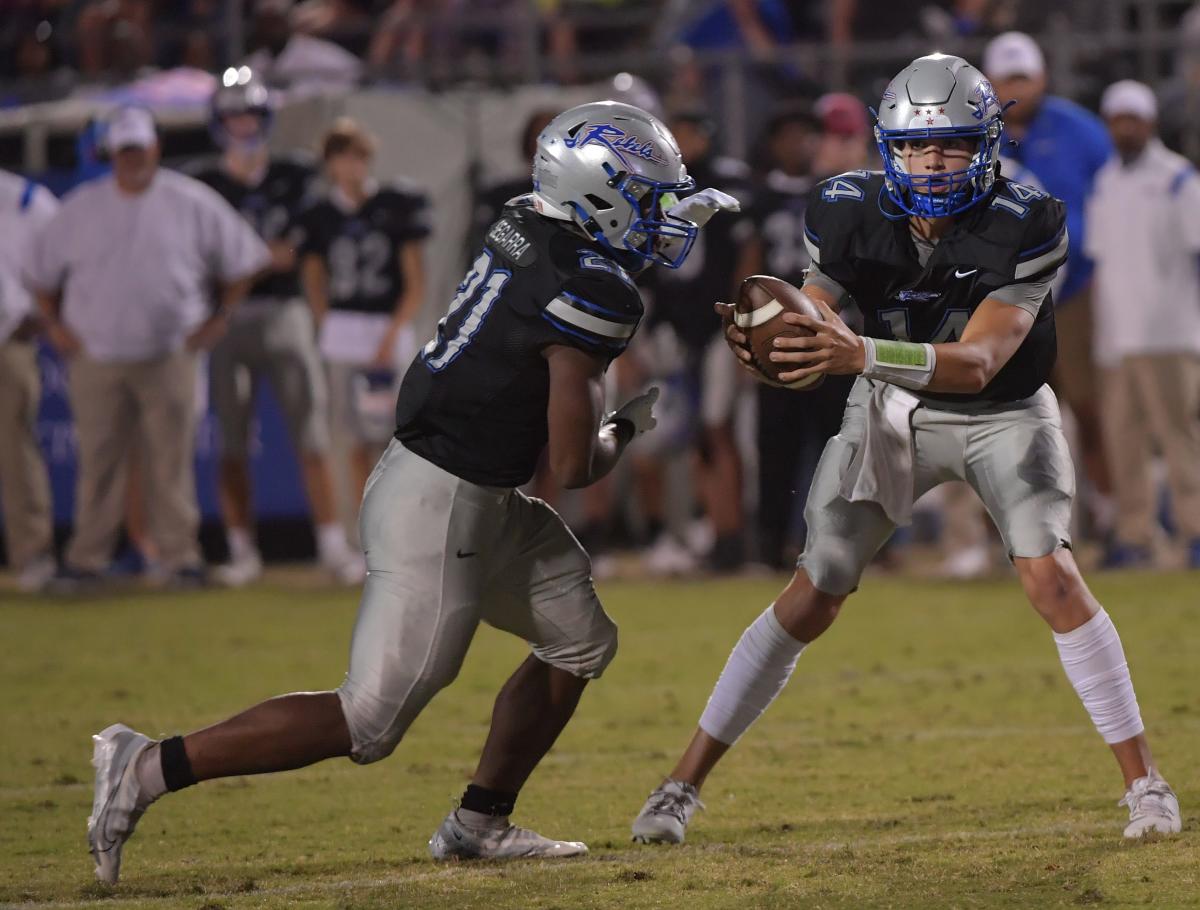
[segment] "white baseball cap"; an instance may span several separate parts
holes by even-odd
[[[1033,38],[1022,32],[1010,31],[997,36],[986,46],[983,61],[983,69],[986,76],[993,80],[1000,80],[1018,76],[1037,77],[1043,75],[1045,71],[1044,57],[1040,48]]]
[[[119,109],[108,119],[105,144],[108,151],[114,154],[121,149],[129,147],[149,148],[157,144],[158,140],[154,119],[150,111],[142,107],[130,106]]]
[[[1121,80],[1109,86],[1102,95],[1100,106],[1101,115],[1106,119],[1122,115],[1130,115],[1146,121],[1157,121],[1157,103],[1153,90],[1143,83],[1133,80]]]

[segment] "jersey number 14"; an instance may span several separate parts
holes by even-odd
[[[477,334],[492,306],[511,276],[511,270],[495,268],[492,251],[485,249],[475,261],[457,290],[446,315],[438,322],[434,336],[423,348],[422,357],[429,368],[435,372],[441,371],[453,361]],[[469,306],[452,335],[448,334],[448,323]]]

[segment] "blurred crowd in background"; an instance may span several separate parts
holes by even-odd
[[[259,0],[0,0],[1,102],[10,107],[91,94],[162,69],[188,67],[215,74],[245,102],[212,117],[221,165],[184,168],[220,193],[227,208],[200,199],[183,177],[169,185],[214,226],[157,250],[163,269],[130,268],[101,293],[65,278],[97,245],[80,223],[120,224],[101,197],[107,182],[161,195],[159,134],[136,110],[117,111],[101,141],[119,166],[80,202],[81,187],[62,206],[28,179],[0,182],[0,489],[9,566],[24,589],[67,590],[111,577],[114,560],[165,584],[248,583],[263,571],[237,420],[249,420],[233,379],[239,371],[274,388],[301,471],[318,561],[340,582],[358,581],[352,524],[337,528],[327,452],[330,430],[353,438],[346,488],[355,497],[387,435],[394,385],[418,343],[411,323],[448,302],[423,293],[427,198],[414,187],[369,178],[376,140],[358,124],[340,121],[326,132],[316,160],[300,165],[260,148],[240,163],[222,130],[269,130],[272,100],[253,101],[247,85],[297,97],[368,83],[425,90],[532,83],[578,86],[651,109],[672,127],[697,186],[721,188],[742,200],[742,212],[713,220],[681,270],[656,272],[643,282],[648,314],[630,351],[611,371],[610,396],[627,397],[651,382],[663,388],[658,429],[632,449],[623,468],[594,488],[566,498],[540,477],[532,487],[560,507],[595,559],[598,575],[625,567],[658,575],[787,568],[804,545],[804,496],[824,444],[837,431],[851,379],[831,376],[817,391],[796,393],[751,384],[721,343],[712,301],[733,299],[742,277],[765,272],[800,285],[808,260],[803,233],[806,194],[822,178],[878,164],[868,106],[903,62],[934,49],[961,53],[981,65],[1010,109],[1003,172],[1067,202],[1073,253],[1055,291],[1060,357],[1054,383],[1068,419],[1080,472],[1076,543],[1092,545],[1105,567],[1200,566],[1200,180],[1191,164],[1200,158],[1200,5],[1164,0],[1078,0],[1054,4],[1007,0],[950,0],[913,4],[850,0]],[[902,568],[918,552],[925,568],[957,579],[1002,570],[1006,559],[980,505],[964,487],[936,490],[879,558],[883,568]],[[80,461],[71,539],[57,546],[35,422],[40,392],[36,345],[67,361]],[[218,470],[223,538],[203,548],[188,446],[154,447],[155,438],[190,442],[196,431],[194,360],[203,359],[225,446]],[[463,262],[507,199],[531,190],[527,176],[489,186],[475,176],[473,224],[457,258]],[[120,315],[147,337],[137,350],[113,347],[112,306],[80,318],[84,301],[125,300]],[[529,161],[538,132],[558,110],[545,108],[524,123],[521,156]],[[137,301],[160,299],[166,286],[179,301],[165,324]],[[122,150],[143,152],[144,186],[120,168]],[[375,211],[385,211],[379,250],[361,244]],[[273,192],[287,198],[281,215],[251,216]],[[391,277],[372,289],[370,258]],[[146,386],[179,393],[150,401]],[[129,238],[129,263],[147,258]],[[274,339],[248,352],[246,338]],[[105,410],[124,394],[126,411]]]

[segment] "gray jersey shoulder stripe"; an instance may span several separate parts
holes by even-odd
[[[1014,279],[1019,280],[1033,276],[1053,266],[1059,265],[1066,259],[1069,243],[1068,232],[1064,229],[1060,239],[1053,249],[1035,258],[1023,263],[1018,264],[1014,272]]]
[[[809,256],[812,261],[818,264],[820,263],[820,251],[818,246],[814,243],[807,230],[804,233],[804,243]]]
[[[625,339],[631,337],[636,329],[636,324],[625,324],[605,319],[584,311],[572,304],[569,299],[559,295],[546,306],[546,311],[562,321],[585,331],[611,339]]]

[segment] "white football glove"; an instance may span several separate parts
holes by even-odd
[[[707,188],[691,195],[672,206],[665,213],[667,220],[680,220],[690,222],[702,229],[718,211],[740,211],[740,203],[735,197],[713,188]],[[674,260],[682,250],[685,240],[681,237],[660,238],[657,242],[657,250],[666,260]]]
[[[657,421],[653,413],[653,406],[657,402],[660,392],[658,386],[651,386],[647,391],[629,400],[619,408],[605,416],[601,424],[610,424],[617,420],[626,420],[634,427],[634,438],[652,429],[656,426]]]
[[[714,188],[706,188],[687,197],[668,209],[666,213],[670,217],[691,222],[702,228],[718,211],[740,211],[740,203],[735,197]]]

